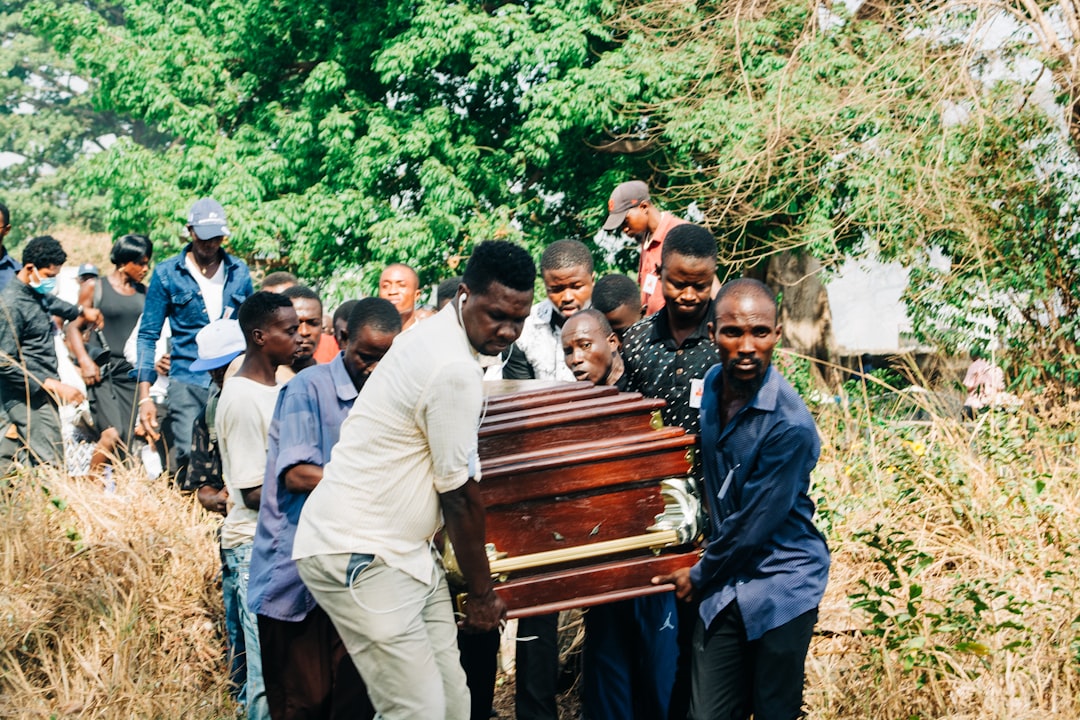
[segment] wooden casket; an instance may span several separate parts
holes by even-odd
[[[700,507],[688,477],[693,461],[695,437],[678,428],[663,428],[659,411],[665,402],[586,383],[545,383],[534,381],[490,382],[478,442],[483,476],[479,485],[486,509],[486,539],[497,591],[506,603],[511,617],[522,617],[673,590],[673,585],[652,586],[650,578],[692,565],[698,557]]]

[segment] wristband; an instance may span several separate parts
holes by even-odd
[[[154,398],[150,396],[146,396],[148,397],[141,398],[138,402],[139,406],[140,405],[146,402],[153,402]]]

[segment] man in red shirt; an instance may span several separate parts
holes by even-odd
[[[608,202],[609,215],[602,229],[609,232],[621,231],[638,241],[640,249],[638,283],[641,288],[646,315],[651,315],[664,307],[664,300],[659,281],[661,253],[664,240],[671,227],[687,222],[665,211],[661,211],[650,201],[648,185],[644,181],[632,180],[616,186]]]

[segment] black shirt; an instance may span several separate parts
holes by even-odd
[[[28,387],[31,393],[38,392],[47,378],[58,379],[58,364],[54,341],[56,330],[51,315],[57,315],[71,321],[79,316],[78,307],[53,296],[42,296],[15,276],[0,293],[0,395],[8,399],[26,396]]]
[[[714,303],[710,302],[697,328],[677,346],[671,331],[666,307],[628,329],[623,340],[623,353],[627,389],[648,397],[664,399],[668,404],[661,410],[665,425],[681,427],[691,434],[700,433],[699,408],[690,406],[691,380],[703,380],[708,369],[720,361],[719,351],[709,336],[708,325],[714,315]]]

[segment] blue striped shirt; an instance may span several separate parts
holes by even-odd
[[[316,602],[300,578],[292,555],[295,535],[301,511],[310,493],[294,493],[284,486],[284,473],[295,465],[306,464],[325,466],[340,435],[340,428],[359,394],[344,365],[343,355],[339,353],[331,362],[304,369],[282,387],[269,429],[267,463],[251,560],[247,602],[253,612],[282,621],[299,622],[315,607]]]

